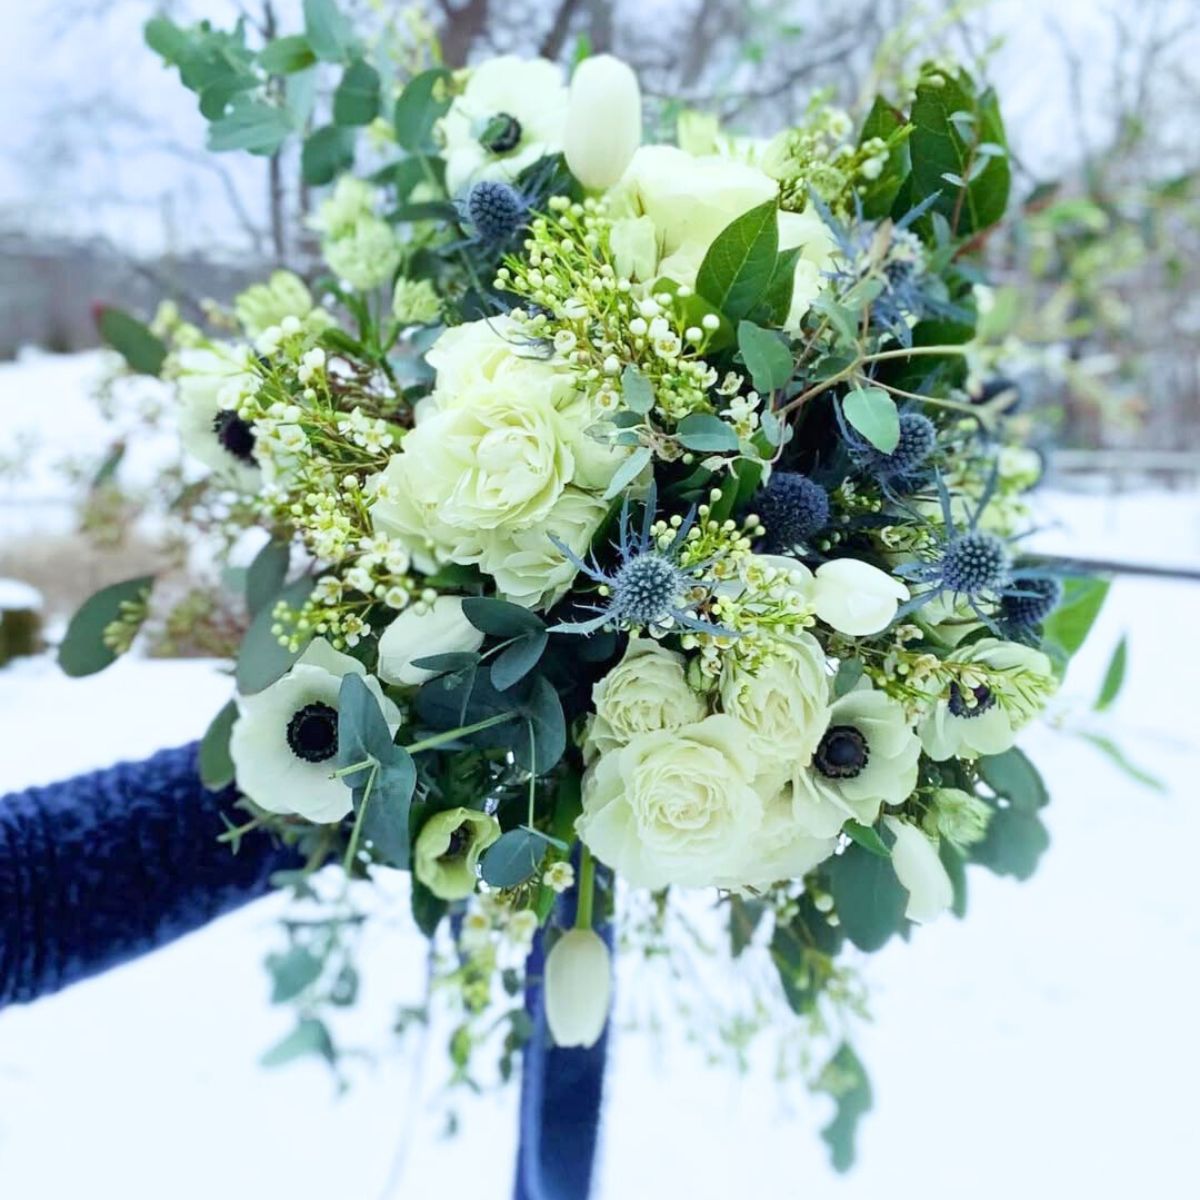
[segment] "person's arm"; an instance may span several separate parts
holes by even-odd
[[[245,834],[237,854],[217,840],[225,827],[218,814],[231,808],[236,792],[208,792],[198,779],[195,743],[77,778],[0,797],[0,1006],[30,1001],[154,949],[265,893],[273,872],[297,865],[294,854],[266,833]]]

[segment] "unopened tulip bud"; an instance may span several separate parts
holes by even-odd
[[[884,818],[884,823],[896,838],[892,851],[892,864],[899,882],[910,893],[905,915],[911,920],[919,923],[930,922],[953,904],[953,886],[936,848],[930,839],[914,826],[891,816]]]
[[[562,935],[547,955],[544,968],[544,994],[546,1019],[555,1044],[561,1047],[591,1047],[600,1039],[607,1021],[611,999],[611,966],[609,950],[603,940],[591,929],[571,929]]]
[[[620,179],[641,142],[642,120],[640,88],[635,74],[627,64],[609,55],[600,55],[586,59],[576,68],[571,82],[564,140],[564,152],[569,169],[586,188],[599,189],[610,187]]]

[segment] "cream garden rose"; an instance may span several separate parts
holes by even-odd
[[[656,889],[669,885],[694,886],[730,885],[745,872],[750,846],[763,821],[763,799],[753,785],[757,764],[746,746],[745,729],[730,716],[716,715],[690,725],[636,736],[622,749],[600,756],[586,772],[583,789],[583,811],[577,822],[577,832],[592,852],[631,884]]]
[[[672,730],[702,720],[707,710],[705,702],[686,682],[684,657],[649,638],[632,637],[621,661],[593,686],[592,697],[595,712],[585,742],[585,751],[588,755],[608,753],[622,747],[641,734]]]

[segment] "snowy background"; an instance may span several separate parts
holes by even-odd
[[[830,1104],[780,1089],[764,1060],[743,1077],[712,1069],[675,1033],[660,1041],[622,1030],[609,1076],[599,1200],[722,1200],[729,1196],[1012,1200],[1012,1196],[1194,1197],[1200,931],[1196,862],[1200,823],[1195,584],[1121,579],[1067,685],[1082,724],[1116,739],[1132,760],[1163,779],[1163,793],[1135,785],[1077,737],[1041,728],[1024,740],[1055,796],[1047,817],[1053,841],[1034,880],[1023,886],[973,870],[969,920],[945,919],[870,959],[873,1021],[856,1036],[875,1089],[875,1110],[861,1126],[859,1167],[845,1179],[832,1175],[817,1135]],[[242,1200],[466,1196],[502,1200],[510,1194],[516,1091],[460,1104],[461,1136],[445,1142],[438,1092],[446,1029],[432,1029],[423,1074],[416,1041],[395,1049],[386,1035],[391,1012],[422,995],[423,942],[405,923],[402,881],[393,906],[373,930],[364,957],[364,999],[342,1038],[380,1053],[342,1097],[317,1061],[265,1072],[256,1059],[291,1028],[290,1014],[270,1007],[262,957],[278,945],[279,901],[266,899],[154,955],[27,1008],[0,1013],[0,1196],[20,1200],[118,1195],[127,1200]],[[219,663],[126,660],[87,681],[68,681],[44,658],[0,669],[0,794],[194,739],[230,692]],[[62,529],[70,508],[57,504],[52,462],[104,437],[84,390],[98,358],[32,356],[0,368],[0,456],[36,441],[24,482],[0,486],[0,536]],[[1042,544],[1046,549],[1193,566],[1200,562],[1200,496],[1193,492],[1114,494],[1104,487],[1091,495],[1052,493],[1041,497]],[[1121,633],[1129,634],[1130,674],[1117,706],[1101,720],[1085,715]],[[654,1001],[668,1015],[673,999],[643,967],[623,964],[618,1019]]]

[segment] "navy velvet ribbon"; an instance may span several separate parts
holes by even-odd
[[[224,827],[220,815],[236,798],[235,791],[209,792],[198,779],[195,743],[69,780],[0,797],[0,1007],[33,1000],[157,948],[268,892],[273,872],[299,865],[295,854],[258,830],[244,837],[237,856],[216,840]],[[515,1200],[587,1200],[598,1136],[608,1032],[590,1050],[554,1047],[546,1025],[541,980],[545,949],[539,934],[529,959],[526,1004],[534,1030],[524,1055]],[[600,930],[611,948],[611,927]]]
[[[144,761],[123,764],[44,787],[35,787],[0,798],[0,1005],[33,1000],[174,940],[268,891],[271,873],[297,865],[294,853],[258,830],[245,836],[237,855],[217,840],[224,827],[220,815],[237,798],[233,789],[212,793],[201,784],[196,765],[196,744],[163,751]]]

